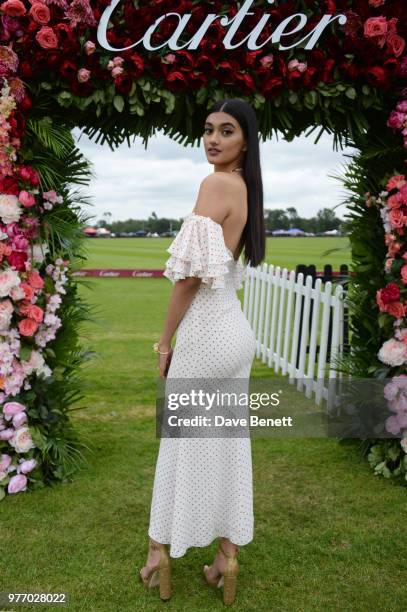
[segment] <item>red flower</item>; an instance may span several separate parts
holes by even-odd
[[[388,84],[386,72],[382,67],[378,66],[373,66],[365,69],[365,73],[366,79],[368,83],[376,87],[384,86]]]
[[[181,72],[177,71],[171,71],[166,77],[166,87],[172,92],[176,93],[181,91],[185,91],[188,87],[188,83],[185,77]]]
[[[399,301],[400,297],[400,290],[399,286],[395,283],[388,283],[384,288],[380,290],[380,297],[384,304],[388,304],[391,302]]]
[[[137,53],[132,53],[134,54],[130,55],[129,59],[134,67],[134,68],[135,69],[131,68],[131,72],[132,76],[136,79],[140,77],[143,74],[145,66],[143,57]]]
[[[25,263],[27,260],[27,254],[26,252],[18,251],[13,251],[8,257],[7,255],[7,260],[10,266],[14,266],[18,271],[25,271]]]
[[[122,74],[120,75],[114,79],[114,84],[117,91],[122,94],[128,94],[130,91],[132,87],[133,82],[132,78],[127,75]]]

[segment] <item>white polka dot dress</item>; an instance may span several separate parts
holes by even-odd
[[[188,548],[208,546],[216,537],[226,537],[237,545],[245,545],[253,539],[253,497],[251,443],[249,435],[245,437],[161,438],[156,466],[150,514],[149,536],[161,543],[168,544],[171,557],[182,557]],[[185,219],[176,237],[168,249],[172,256],[167,260],[164,275],[173,282],[191,276],[199,276],[202,281],[177,329],[176,342],[167,377],[168,385],[173,378],[236,378],[249,380],[255,349],[255,336],[242,310],[236,290],[242,287],[245,269],[240,260],[235,261],[232,253],[225,245],[222,226],[209,217],[191,213]]]

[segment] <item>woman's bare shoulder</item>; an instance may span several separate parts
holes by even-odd
[[[231,211],[235,203],[237,195],[240,193],[241,187],[237,183],[235,177],[230,177],[230,173],[224,172],[214,172],[204,178],[201,182],[197,199],[194,209],[195,213],[209,216],[217,222],[221,224]]]

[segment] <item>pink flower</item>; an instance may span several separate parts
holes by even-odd
[[[404,283],[405,284],[407,284],[407,264],[405,265],[403,265],[400,271],[401,272],[401,276]]]
[[[12,477],[11,478],[7,488],[9,494],[17,493],[23,491],[25,491],[27,487],[27,477],[23,474],[19,474]]]
[[[21,427],[24,423],[26,423],[28,419],[26,413],[22,411],[13,416],[12,422],[14,427],[17,428]]]
[[[395,188],[400,189],[406,182],[404,175],[394,175],[394,176],[390,178],[386,185],[386,189],[389,191]]]
[[[50,11],[47,5],[39,1],[37,1],[32,4],[29,14],[33,19],[37,23],[44,25],[48,23],[50,19]]]
[[[26,318],[19,321],[18,326],[19,331],[21,335],[26,336],[33,336],[36,331],[37,331],[38,327],[38,323],[32,319],[28,318]]]
[[[123,68],[120,66],[116,66],[112,69],[111,74],[113,78],[115,78],[121,74],[123,73]]]
[[[6,420],[10,420],[11,417],[17,414],[22,411],[26,411],[26,406],[25,406],[19,402],[13,401],[4,404],[3,408],[3,412],[5,416]]]
[[[36,204],[35,198],[33,195],[25,190],[21,190],[19,194],[18,199],[21,204],[25,207],[27,208],[32,206]]]
[[[385,0],[369,0],[369,5],[375,7],[375,8],[380,6],[384,4]]]
[[[382,16],[368,18],[364,24],[364,33],[365,37],[370,38],[375,37],[382,36],[387,33],[388,27],[386,17]]]
[[[43,26],[37,33],[35,37],[40,46],[45,49],[58,48],[58,40],[52,28],[48,26]]]
[[[1,9],[4,14],[11,17],[18,17],[22,16],[26,14],[26,9],[23,2],[20,0],[8,0],[1,4]]]
[[[393,110],[390,114],[390,115],[387,121],[387,126],[393,129],[400,129],[404,126],[404,122],[407,116],[403,113],[399,112]]]
[[[37,461],[33,458],[32,459],[23,461],[18,467],[20,471],[20,473],[26,474],[33,470],[36,466],[37,465]]]
[[[395,435],[400,432],[400,424],[396,415],[395,415],[388,417],[385,422],[385,426],[386,430]]]
[[[398,366],[402,365],[406,362],[407,356],[407,348],[405,343],[397,341],[394,337],[384,343],[377,354],[379,359],[384,363],[388,365],[394,366]]]
[[[84,47],[85,53],[88,55],[90,55],[94,53],[96,49],[96,45],[91,41],[89,40],[85,43]]]
[[[175,54],[174,53],[170,53],[163,57],[166,62],[171,64],[175,62],[176,58]]]
[[[0,470],[1,472],[5,472],[8,468],[10,465],[12,460],[10,455],[6,454],[2,454],[1,456],[0,463]]]
[[[405,218],[402,211],[399,209],[392,209],[389,214],[389,220],[393,228],[400,228],[404,227],[405,223]]]
[[[395,209],[400,208],[401,204],[402,203],[400,199],[399,194],[394,194],[388,198],[387,203],[388,208],[393,209]]]
[[[407,113],[407,100],[404,100],[400,102],[396,105],[396,110],[400,112]]]
[[[40,275],[37,270],[33,269],[30,273],[27,280],[30,285],[35,289],[42,289],[44,286],[44,281]]]
[[[405,47],[405,40],[397,34],[393,33],[386,38],[386,43],[391,52],[398,58],[403,52]]]
[[[121,66],[123,64],[124,60],[124,58],[120,56],[115,56],[112,61],[114,66]]]
[[[87,69],[83,68],[82,68],[78,71],[77,76],[77,78],[79,82],[83,83],[88,81],[90,77],[91,73],[91,71]]]

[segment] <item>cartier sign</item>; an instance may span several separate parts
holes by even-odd
[[[102,15],[98,26],[97,37],[99,44],[104,48],[110,51],[123,51],[142,44],[146,50],[154,51],[167,46],[171,51],[186,48],[190,50],[197,49],[211,24],[219,19],[221,25],[225,30],[225,35],[222,41],[225,49],[235,49],[246,43],[249,50],[255,50],[263,47],[268,44],[279,43],[279,50],[285,50],[293,48],[307,41],[303,49],[307,50],[312,49],[327,26],[336,20],[343,26],[348,18],[343,14],[332,15],[328,14],[323,15],[317,25],[302,38],[300,33],[307,23],[307,16],[302,13],[296,13],[287,17],[277,25],[271,36],[260,44],[256,43],[269,18],[270,14],[263,14],[256,25],[247,36],[237,43],[233,43],[233,38],[247,15],[254,15],[249,10],[254,0],[246,0],[237,13],[232,17],[222,16],[212,13],[208,14],[191,39],[184,44],[178,45],[178,40],[191,18],[191,14],[181,14],[174,12],[167,13],[158,18],[148,28],[142,37],[131,45],[123,48],[113,48],[107,40],[106,35],[109,24],[109,19],[121,0],[112,0],[111,4],[106,8]],[[158,46],[152,47],[151,38],[158,26],[167,18],[179,20],[170,38]],[[281,41],[284,37],[298,33],[300,38],[290,46],[282,46]],[[266,0],[270,4],[274,4],[275,0]]]

